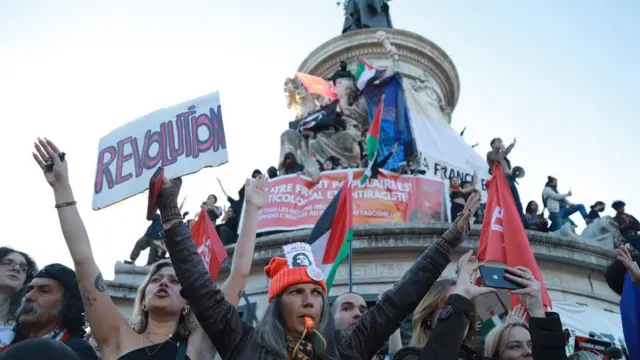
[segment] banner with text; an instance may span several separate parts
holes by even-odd
[[[408,175],[398,175],[381,169],[378,178],[369,180],[366,184],[360,185],[360,179],[365,171],[361,169],[328,171],[321,173],[319,180],[315,185],[310,179],[299,174],[283,176],[270,180],[269,200],[260,212],[258,218],[258,232],[290,230],[312,228],[332,199],[338,193],[350,170],[353,174],[352,188],[354,225],[385,223],[421,223],[446,221],[443,182],[420,176]]]
[[[227,150],[219,94],[216,92],[181,104],[158,110],[128,123],[106,135],[100,140],[97,161],[97,167],[94,185],[93,209],[98,210],[142,192],[148,188],[150,179],[157,167],[161,166],[165,168],[165,176],[171,179],[196,172],[205,167],[214,167],[228,162]]]

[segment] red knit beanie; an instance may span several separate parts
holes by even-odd
[[[270,303],[272,299],[283,292],[289,287],[298,284],[312,283],[321,286],[324,292],[328,291],[321,270],[313,265],[309,266],[303,266],[289,267],[288,263],[286,258],[278,257],[273,257],[265,268],[265,275],[271,279],[268,291],[268,300]]]

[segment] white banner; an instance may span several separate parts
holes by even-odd
[[[157,167],[161,166],[165,168],[165,175],[169,179],[193,173],[205,167],[214,167],[228,162],[228,157],[219,94],[217,92],[177,105],[158,110],[128,123],[106,135],[100,140],[94,189],[93,209],[98,210],[142,192],[148,189],[150,179]]]
[[[461,181],[472,181],[474,170],[478,172],[479,176],[477,189],[482,192],[482,203],[487,200],[486,181],[490,178],[488,165],[485,159],[479,154],[447,123],[438,107],[437,103],[429,98],[418,95],[412,87],[405,84],[404,88],[408,106],[410,110],[411,125],[417,148],[420,155],[422,167],[430,178],[440,179],[443,172],[447,180],[457,176]]]

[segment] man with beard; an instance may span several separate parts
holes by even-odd
[[[350,332],[356,325],[362,316],[368,309],[366,301],[360,294],[352,292],[346,292],[336,298],[331,308],[333,314],[336,327],[341,330]],[[391,335],[389,339],[387,359],[392,359],[395,353],[402,348],[400,329],[399,329]],[[384,358],[379,350],[379,354],[373,359],[380,359]],[[378,300],[381,300],[381,293],[379,293]]]
[[[84,309],[75,272],[66,266],[59,264],[51,264],[39,271],[28,285],[26,294],[16,315],[17,322],[15,339],[12,344],[28,339],[44,338],[62,342],[77,354],[80,360],[98,360],[96,353],[88,342],[84,340],[86,323],[84,316]],[[105,287],[103,279],[97,286]],[[85,300],[91,303],[91,297]]]

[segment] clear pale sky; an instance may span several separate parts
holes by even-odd
[[[0,2],[0,111],[5,129],[2,133],[3,169],[0,184],[4,225],[2,243],[32,254],[40,266],[55,262],[73,265],[60,231],[52,192],[31,156],[33,140],[46,136],[55,141],[67,154],[76,199],[91,238],[94,254],[106,278],[112,278],[114,261],[126,259],[134,243],[146,230],[144,194],[128,200],[122,205],[95,212],[90,207],[99,139],[111,130],[148,112],[220,90],[230,163],[216,169],[206,169],[185,179],[183,194],[189,194],[186,206],[193,214],[208,193],[222,194],[214,178],[220,177],[229,193],[234,195],[252,169],[277,165],[280,135],[294,115],[284,106],[283,83],[313,49],[341,32],[343,17],[333,0],[163,1],[158,0],[97,2],[8,0]],[[455,62],[461,78],[461,96],[453,117],[453,128],[469,127],[465,136],[484,156],[493,137],[519,140],[511,156],[513,164],[523,166],[527,173],[520,186],[523,201],[538,200],[547,175],[558,177],[560,191],[573,190],[573,202],[589,205],[598,200],[626,200],[628,212],[640,217],[640,197],[635,190],[635,180],[640,178],[640,165],[636,165],[640,130],[637,108],[640,54],[640,2],[632,0],[602,1],[452,1],[396,0],[391,2],[394,27],[418,32],[443,48]]]

